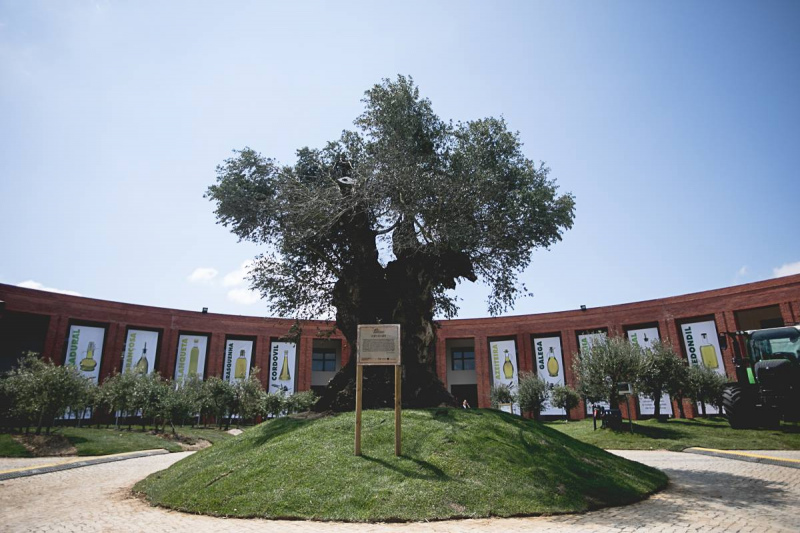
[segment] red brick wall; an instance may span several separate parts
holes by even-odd
[[[516,340],[520,371],[533,370],[531,335],[560,334],[567,383],[574,384],[571,356],[578,351],[577,332],[601,329],[620,334],[632,325],[658,324],[661,338],[669,340],[681,354],[684,350],[678,324],[699,317],[714,318],[719,333],[736,330],[734,311],[778,304],[785,322],[790,325],[800,321],[800,274],[776,279],[662,299],[580,310],[496,318],[460,319],[440,322],[436,340],[437,374],[446,382],[446,365],[445,348],[447,339],[475,338],[479,407],[489,407],[489,370],[488,343],[490,338],[512,338]],[[70,322],[93,322],[105,325],[107,329],[101,366],[101,379],[120,367],[126,332],[129,327],[141,327],[161,330],[157,369],[165,376],[173,376],[178,338],[182,332],[210,334],[207,376],[221,375],[225,336],[247,336],[256,339],[255,365],[262,368],[261,380],[266,385],[270,340],[286,335],[294,321],[289,320],[203,313],[128,304],[57,294],[0,284],[0,300],[5,301],[5,311],[31,313],[50,316],[43,355],[60,363],[64,357],[64,345]],[[298,352],[298,390],[310,389],[312,344],[318,330],[325,330],[330,324],[320,321],[305,322]],[[730,377],[734,376],[732,362],[733,350],[730,344],[723,352],[725,369]],[[331,338],[342,339],[342,365],[349,361],[351,350],[339,332]],[[582,417],[586,407],[582,405],[571,412],[573,418]]]

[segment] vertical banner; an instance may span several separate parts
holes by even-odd
[[[490,342],[490,353],[492,369],[493,385],[506,385],[515,393],[518,386],[518,365],[515,344],[514,340],[505,340],[503,341],[494,341]],[[521,414],[518,404],[514,403],[511,408],[513,414]]]
[[[539,377],[543,379],[548,385],[547,399],[546,399],[541,412],[542,415],[566,415],[565,409],[556,408],[551,405],[552,387],[556,385],[564,385],[565,381],[564,374],[564,368],[560,337],[545,337],[543,338],[534,338],[533,342],[536,360],[536,371]]]
[[[628,331],[627,335],[630,342],[638,345],[644,349],[649,349],[652,345],[653,341],[660,339],[658,330],[655,326],[650,328],[644,328]],[[653,399],[648,396],[639,394],[638,398],[639,402],[640,414],[645,415],[655,415],[655,403]],[[666,394],[662,394],[660,402],[660,413],[672,416],[672,407],[670,397]]]
[[[181,382],[192,377],[196,377],[202,380],[204,375],[207,350],[208,341],[208,337],[204,335],[180,335],[179,338],[174,377],[175,381]]]
[[[223,377],[224,380],[231,382],[247,379],[249,375],[253,346],[253,341],[249,340],[236,340],[226,339],[224,372]]]
[[[295,390],[296,347],[296,343],[280,342],[272,342],[270,352],[268,391],[270,393],[283,392],[288,395],[293,394]]]
[[[123,356],[123,360],[122,373],[134,372],[138,374],[145,375],[155,371],[155,367],[156,351],[158,343],[159,333],[155,331],[141,330],[136,330],[132,329],[128,331]]]
[[[590,354],[593,345],[598,342],[606,338],[606,332],[596,332],[594,333],[584,333],[578,335],[578,342],[580,354],[583,356]],[[592,414],[592,406],[596,404],[607,409],[610,408],[609,403],[605,401],[595,402],[593,403],[586,401],[586,413],[590,415]]]
[[[102,354],[105,329],[100,327],[95,327],[72,325],[70,327],[64,366],[76,367],[83,376],[95,383],[99,382],[100,365],[102,358]]]
[[[704,366],[713,370],[722,376],[726,375],[723,364],[716,326],[714,321],[705,321],[701,322],[683,324],[681,328],[686,352],[690,366]],[[711,414],[719,414],[717,407],[706,403],[706,413]]]

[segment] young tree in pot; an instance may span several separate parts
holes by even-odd
[[[685,372],[685,363],[676,353],[668,342],[656,340],[651,346],[643,351],[643,361],[641,371],[635,385],[637,392],[651,398],[654,402],[654,417],[658,420],[660,419],[661,401],[662,396],[672,388],[671,384],[679,383]]]
[[[534,419],[538,420],[542,409],[547,397],[548,388],[546,382],[534,373],[526,372],[521,372],[519,378],[519,382],[516,397],[522,411],[525,412],[533,413]]]
[[[489,310],[493,315],[509,308],[525,288],[518,283],[518,274],[529,265],[533,249],[552,246],[573,223],[574,200],[570,194],[559,195],[547,168],[526,158],[518,134],[509,131],[503,119],[490,118],[454,124],[440,119],[409,77],[400,76],[395,80],[385,80],[366,92],[364,113],[355,120],[355,128],[320,149],[300,148],[295,165],[284,166],[246,147],[217,168],[218,181],[206,193],[216,204],[217,219],[240,238],[266,246],[250,271],[251,286],[268,299],[272,313],[300,318],[332,316],[353,351],[351,360],[331,381],[314,408],[318,410],[348,410],[353,408],[358,324],[400,323],[404,367],[403,404],[413,408],[455,403],[435,373],[435,360],[429,348],[435,339],[434,315],[453,317],[457,310],[455,296],[447,292],[461,280],[482,280],[491,287]],[[386,367],[368,367],[364,376],[364,407],[393,405],[392,369]]]
[[[592,401],[607,401],[611,409],[618,409],[620,400],[619,385],[625,383],[635,383],[640,375],[642,364],[642,349],[636,344],[632,343],[622,336],[605,337],[593,343],[588,353],[574,354],[573,369],[578,381],[578,389],[581,395]]]
[[[575,408],[580,404],[580,396],[578,392],[566,385],[556,385],[550,390],[551,400],[551,405],[556,408],[565,410],[566,414],[566,420],[569,421],[570,415],[570,411]]]

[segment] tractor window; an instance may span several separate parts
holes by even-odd
[[[763,359],[767,360],[774,359],[788,359],[793,362],[800,359],[800,334],[793,328],[787,328],[790,332],[779,335],[774,334],[768,335],[763,332],[756,332],[749,342],[751,355],[754,363]]]

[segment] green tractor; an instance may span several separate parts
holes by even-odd
[[[731,428],[779,427],[781,419],[796,421],[800,419],[800,325],[741,332],[730,333],[733,343],[737,382],[726,385],[723,397],[723,405]]]

